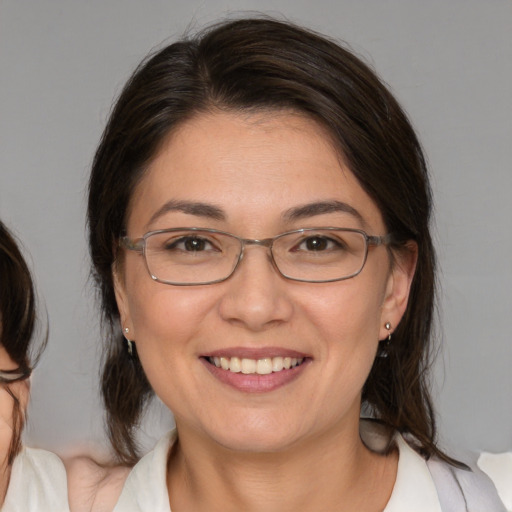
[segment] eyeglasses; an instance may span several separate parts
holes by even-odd
[[[291,280],[313,283],[321,283],[345,280],[358,275],[364,267],[367,258],[369,246],[388,245],[391,241],[391,235],[371,236],[358,229],[324,227],[300,229],[283,233],[272,238],[258,240],[241,238],[232,234],[214,229],[192,228],[175,228],[148,232],[142,238],[134,239],[125,236],[119,239],[120,246],[143,254],[148,272],[153,280],[166,284],[179,286],[204,285],[222,282],[232,275],[243,258],[245,246],[258,245],[269,249],[273,265],[282,276]]]
[[[0,384],[8,384],[20,381],[29,378],[32,372],[31,368],[25,365],[23,365],[13,370],[0,370]]]

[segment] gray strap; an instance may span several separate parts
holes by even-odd
[[[468,506],[461,486],[457,478],[453,467],[436,459],[431,458],[426,462],[431,474],[438,494],[442,512],[469,512]]]
[[[467,470],[456,468],[436,458],[431,458],[427,463],[438,493],[442,512],[507,512],[498,495],[495,486],[489,478],[482,472],[478,470]]]

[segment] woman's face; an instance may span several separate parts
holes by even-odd
[[[159,398],[173,411],[179,432],[190,431],[235,450],[278,451],[318,437],[348,430],[357,431],[361,391],[376,355],[378,340],[387,338],[386,321],[396,327],[404,311],[414,264],[413,257],[394,265],[385,246],[371,247],[362,273],[348,280],[321,284],[290,281],[277,273],[264,246],[246,246],[244,258],[232,277],[218,284],[181,287],[163,284],[150,279],[141,254],[126,250],[116,278],[116,290],[123,327],[128,327],[147,377]],[[221,112],[200,115],[185,123],[169,137],[138,186],[131,201],[127,227],[128,237],[137,238],[152,230],[180,227],[213,228],[251,239],[269,238],[294,229],[325,226],[363,229],[372,236],[387,233],[380,212],[331,145],[323,129],[313,121],[293,113],[240,114]],[[279,367],[281,357],[303,359],[297,367],[261,375],[253,372],[258,361],[268,358]],[[210,361],[214,357],[222,357],[236,367],[236,358],[250,360],[243,364],[248,374],[218,368]]]
[[[19,400],[22,411],[25,411],[28,403],[29,393],[29,384],[28,380],[24,380],[8,384],[0,383],[0,469],[6,463],[11,442],[13,435],[13,398],[7,391],[7,386],[13,395]],[[8,371],[17,369],[18,365],[12,360],[4,346],[0,343],[0,371]],[[2,326],[0,322],[0,336],[1,334]]]

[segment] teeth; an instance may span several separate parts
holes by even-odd
[[[242,373],[247,374],[251,374],[256,372],[257,365],[257,361],[256,361],[252,359],[248,359],[244,358],[241,362]]]
[[[232,357],[229,363],[229,370],[232,372],[237,373],[241,372],[241,362],[239,358],[235,357]]]
[[[274,372],[278,372],[284,370],[288,370],[302,364],[303,358],[282,357],[266,358],[256,360],[252,359],[234,357],[230,358],[224,357],[210,357],[209,361],[217,367],[235,373],[266,375]]]
[[[283,370],[284,367],[283,362],[283,358],[281,357],[276,357],[272,359],[272,371],[277,372]]]
[[[265,358],[263,359],[259,359],[257,362],[256,369],[256,373],[261,374],[259,375],[264,375],[272,373],[272,359],[270,358]]]

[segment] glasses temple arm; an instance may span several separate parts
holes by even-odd
[[[126,249],[138,252],[142,252],[144,244],[144,240],[143,238],[133,239],[133,240],[126,236],[124,236],[119,238],[119,246]]]

